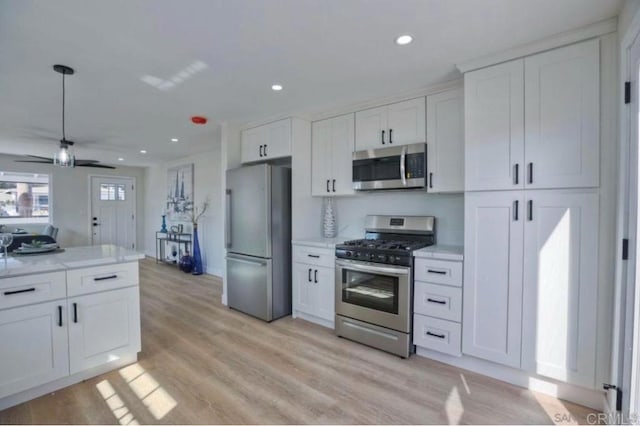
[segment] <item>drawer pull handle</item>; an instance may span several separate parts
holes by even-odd
[[[429,298],[426,300],[431,303],[435,303],[443,305],[446,304],[446,301],[440,300]]]
[[[33,288],[27,288],[29,289],[14,290],[10,291],[6,291],[2,294],[7,295],[12,295],[17,294],[31,292],[33,292],[37,289]]]
[[[96,277],[95,276],[94,281],[102,281],[107,280],[114,279],[118,278],[118,275],[116,274],[113,275],[101,277]]]
[[[432,273],[437,274],[444,275],[448,272],[444,271],[428,269],[427,271],[428,273]]]
[[[321,258],[319,257],[321,256],[317,255],[308,254],[307,256],[311,258]]]
[[[428,331],[425,333],[430,336],[442,339],[445,339],[446,336],[443,334],[439,334]]]

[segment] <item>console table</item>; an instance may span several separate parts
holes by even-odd
[[[179,265],[179,260],[182,255],[187,252],[191,253],[192,239],[192,235],[189,233],[180,233],[156,231],[156,263],[162,262],[166,263]],[[178,254],[175,261],[166,259],[166,245],[173,243],[177,245]]]

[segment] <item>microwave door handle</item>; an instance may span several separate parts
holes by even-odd
[[[406,173],[406,155],[407,149],[405,145],[402,149],[400,159],[400,172],[403,186],[407,186]]]

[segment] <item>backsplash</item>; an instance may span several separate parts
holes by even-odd
[[[362,238],[364,234],[364,221],[367,214],[394,215],[431,215],[436,217],[436,236],[438,244],[455,245],[463,245],[464,239],[464,194],[429,194],[419,191],[405,191],[399,192],[380,191],[360,193],[352,197],[336,197],[336,211],[339,237],[349,238]]]

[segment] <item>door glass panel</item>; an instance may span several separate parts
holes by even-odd
[[[399,278],[390,276],[373,274],[373,273],[360,272],[344,269],[342,272],[342,301],[348,303],[376,310],[394,314],[398,314],[398,296]]]
[[[125,185],[123,184],[118,184],[117,187],[117,200],[120,201],[125,201]]]
[[[100,200],[103,201],[114,201],[116,198],[116,185],[114,184],[100,184]]]

